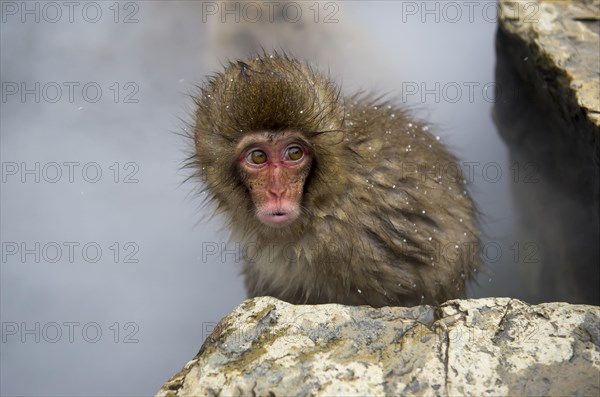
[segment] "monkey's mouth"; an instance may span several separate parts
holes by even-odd
[[[264,224],[268,226],[279,228],[285,226],[289,224],[296,219],[297,215],[295,215],[294,211],[274,210],[276,211],[263,212],[259,212],[257,215],[258,219]]]

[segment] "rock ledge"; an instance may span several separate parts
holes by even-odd
[[[450,301],[439,307],[419,306],[411,308],[389,307],[379,309],[330,304],[313,306],[292,305],[266,296],[245,301],[221,321],[195,358],[161,388],[156,396],[319,395],[592,395],[600,395],[600,307],[548,302],[534,306],[510,298],[494,298]]]
[[[563,105],[563,118],[574,119],[580,109],[597,128],[600,124],[600,0],[559,1],[555,0],[499,0],[500,11],[499,26],[505,33],[514,35],[529,48],[532,56],[513,61],[519,66],[524,76],[533,73],[543,75],[548,92],[555,98],[556,102]]]

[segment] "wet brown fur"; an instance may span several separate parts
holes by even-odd
[[[477,251],[478,236],[473,203],[465,189],[455,157],[440,144],[424,124],[412,120],[403,109],[359,95],[342,99],[338,86],[305,64],[288,56],[275,54],[229,64],[223,72],[210,78],[196,99],[197,107],[194,132],[195,154],[192,160],[212,199],[229,220],[233,239],[240,242],[242,249],[252,246],[252,255],[247,257],[243,267],[248,294],[252,296],[269,295],[294,303],[338,303],[354,305],[367,304],[372,306],[434,304],[464,295],[465,283],[479,266]],[[274,229],[257,222],[254,213],[254,205],[238,169],[235,154],[236,145],[245,134],[263,131],[277,134],[287,131],[300,131],[314,154],[311,171],[306,180],[302,202],[302,214],[294,223],[282,229]]]

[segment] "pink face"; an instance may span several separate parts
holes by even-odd
[[[310,169],[312,159],[308,144],[302,138],[299,133],[288,133],[278,134],[258,133],[245,136],[238,145],[239,154],[238,159],[240,169],[245,184],[249,191],[256,210],[256,217],[265,225],[277,228],[287,226],[297,219],[300,214],[300,208],[305,181]]]

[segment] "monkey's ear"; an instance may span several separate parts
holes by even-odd
[[[250,66],[246,63],[242,61],[238,61],[237,64],[239,68],[239,75],[242,77],[246,78],[250,77],[248,72],[251,70]]]

